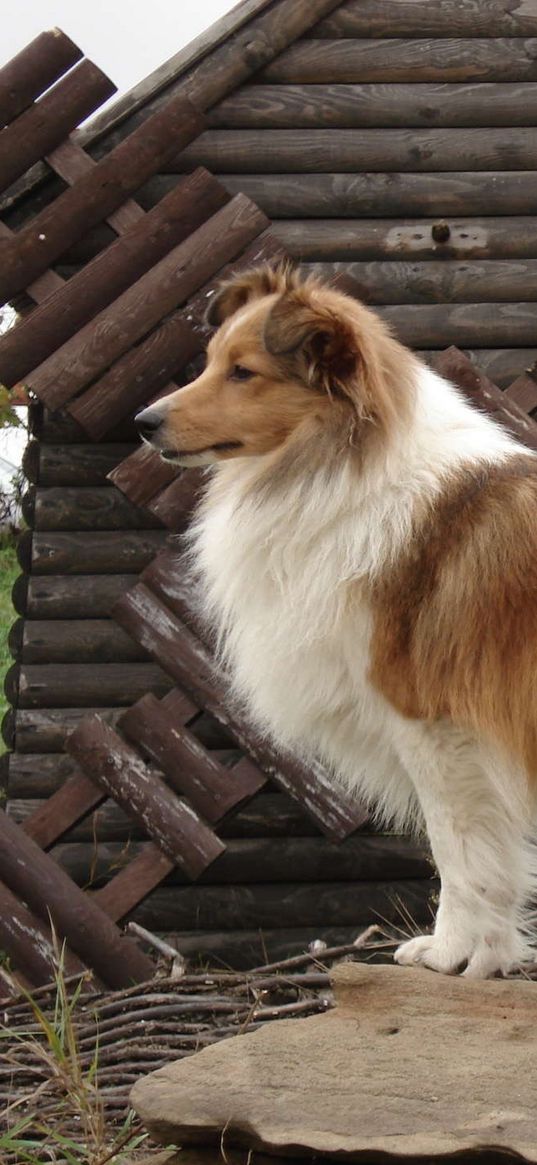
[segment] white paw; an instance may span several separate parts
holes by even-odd
[[[416,937],[406,942],[397,949],[394,956],[395,961],[402,965],[420,965],[445,974],[455,974],[461,971],[467,978],[488,978],[498,973],[507,974],[516,962],[516,935],[513,941],[498,938],[490,939],[479,937],[470,943],[461,938],[457,940],[441,934]]]

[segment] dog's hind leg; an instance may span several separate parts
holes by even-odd
[[[484,977],[508,970],[529,955],[523,932],[524,908],[531,889],[531,854],[526,835],[529,828],[529,808],[525,803],[524,780],[516,775],[509,780],[497,760],[468,735],[445,723],[430,724],[400,720],[396,726],[395,745],[416,789],[441,882],[440,901],[433,934],[411,939],[398,948],[394,958],[401,964],[420,964],[449,974],[464,969],[467,976]]]

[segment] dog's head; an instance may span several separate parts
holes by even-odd
[[[273,270],[265,266],[242,273],[223,284],[215,294],[208,312],[208,322],[217,329],[208,344],[206,368],[195,381],[144,410],[135,418],[142,436],[167,460],[183,466],[206,465],[231,458],[263,455],[284,446],[301,427],[323,430],[327,426],[345,431],[347,442],[358,443],[364,427],[385,427],[394,411],[394,401],[386,381],[388,346],[399,349],[378,317],[356,301],[314,279],[303,282],[295,271],[286,266]]]

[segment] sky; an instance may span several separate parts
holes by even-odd
[[[0,66],[12,57],[40,32],[55,26],[61,28],[116,84],[120,93],[125,92],[172,56],[221,16],[235,6],[236,0],[118,0],[14,0],[0,0]]]

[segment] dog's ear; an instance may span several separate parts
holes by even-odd
[[[274,269],[265,265],[241,273],[222,283],[210,300],[206,315],[206,321],[212,327],[218,327],[226,320],[251,301],[283,290],[294,278],[291,268],[281,266]]]
[[[272,355],[291,360],[294,372],[302,376],[310,386],[331,393],[349,395],[350,382],[355,378],[359,360],[353,331],[346,321],[328,308],[319,306],[302,297],[300,290],[282,294],[275,303],[266,320],[263,339],[266,349]]]

